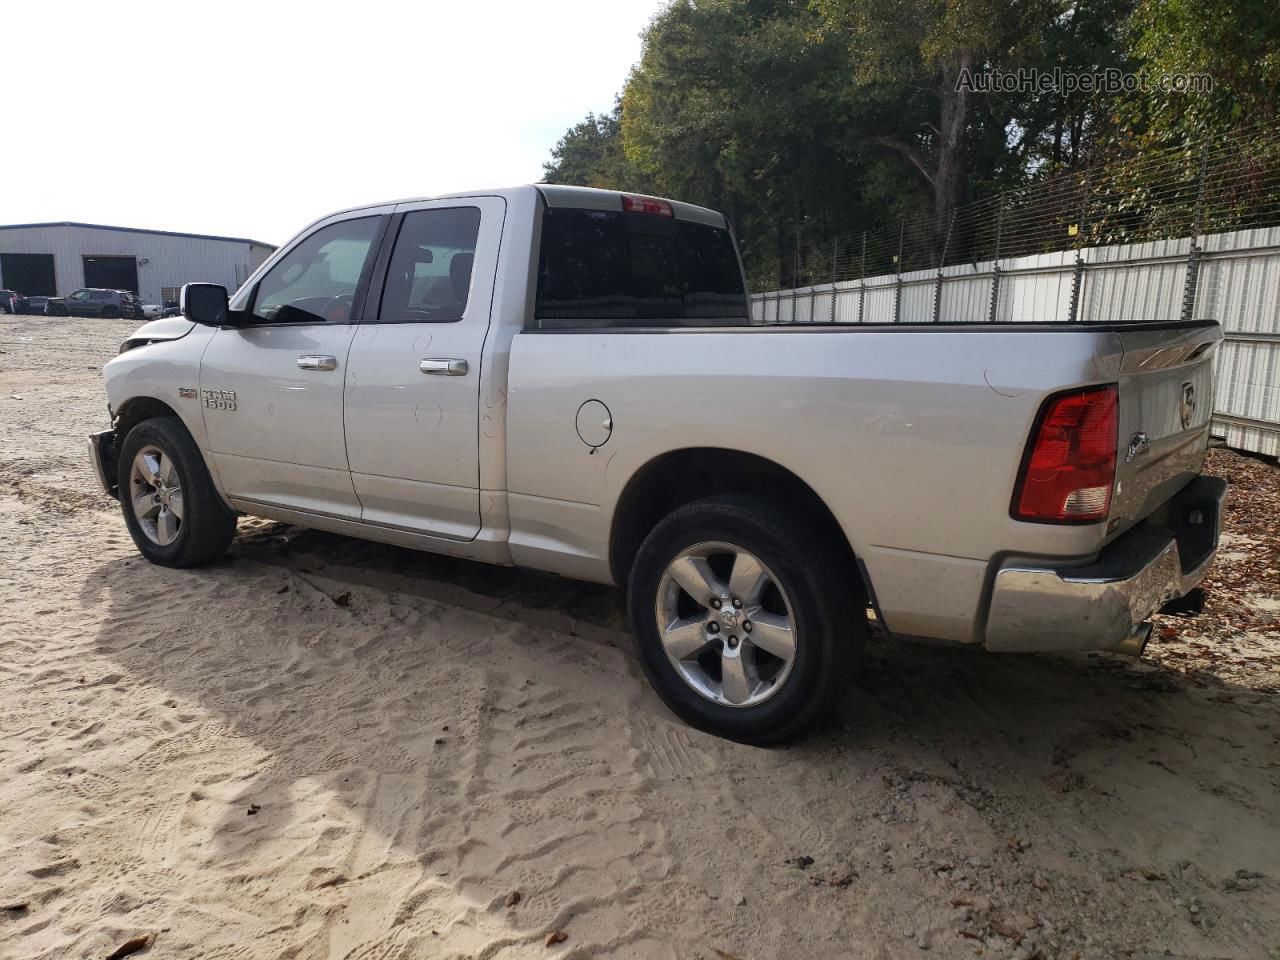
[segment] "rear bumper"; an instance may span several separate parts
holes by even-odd
[[[110,430],[89,435],[88,442],[90,459],[97,479],[104,492],[111,497],[118,499],[115,465],[115,432]]]
[[[1063,651],[1113,648],[1146,633],[1146,620],[1166,602],[1186,595],[1200,582],[1217,552],[1227,483],[1219,478],[1197,477],[1145,522],[1107,546],[1095,562],[1083,567],[1038,566],[1019,563],[1004,566],[995,574],[984,645],[992,651]]]

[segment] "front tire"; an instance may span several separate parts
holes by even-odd
[[[629,612],[641,665],[658,694],[673,711],[691,725],[729,739],[761,746],[796,736],[829,709],[848,686],[854,665],[866,641],[866,618],[856,571],[830,532],[799,514],[747,496],[719,496],[696,501],[676,510],[656,526],[640,547],[628,583]]]
[[[180,420],[174,417],[158,417],[135,424],[121,444],[118,465],[118,491],[125,522],[140,553],[151,562],[165,566],[184,568],[208,564],[224,554],[235,532],[236,519],[219,498],[197,447]]]

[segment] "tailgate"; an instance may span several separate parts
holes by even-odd
[[[1209,322],[1192,326],[1116,330],[1123,353],[1119,382],[1118,447],[1116,482],[1107,539],[1114,538],[1153,512],[1200,472],[1206,450],[1213,405],[1212,357],[1223,337],[1218,323]]]

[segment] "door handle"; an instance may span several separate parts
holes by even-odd
[[[302,356],[297,359],[297,366],[301,369],[306,370],[329,371],[335,370],[337,366],[337,361],[335,357],[331,356],[313,356]]]
[[[462,359],[430,358],[421,360],[419,367],[420,371],[425,374],[448,376],[465,376],[469,370],[468,360]]]

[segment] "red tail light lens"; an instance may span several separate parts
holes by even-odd
[[[670,203],[661,199],[637,195],[622,195],[623,212],[640,213],[672,217],[674,216],[673,209]]]
[[[1047,400],[1040,413],[1014,494],[1012,513],[1015,519],[1051,523],[1086,523],[1105,519],[1109,513],[1115,477],[1117,434],[1117,386],[1108,385],[1060,394]]]

